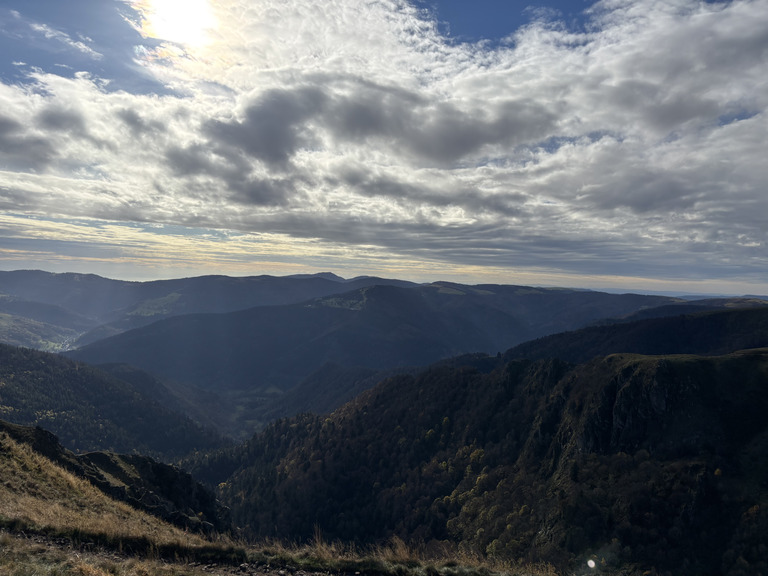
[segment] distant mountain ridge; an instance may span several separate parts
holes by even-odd
[[[247,277],[209,276],[142,282],[114,280],[91,274],[64,273],[58,274],[32,270],[0,271],[0,313],[4,312],[2,295],[13,302],[17,312],[0,323],[0,341],[54,351],[74,347],[77,339],[80,345],[164,318],[187,313],[221,313],[264,305],[288,304],[374,284],[410,286],[415,284],[405,281],[367,277],[345,280],[331,273],[282,277],[264,275]],[[28,319],[33,319],[41,325],[29,325]],[[17,310],[23,301],[27,310]],[[8,337],[9,332],[17,334],[13,339]],[[72,318],[63,317],[63,313],[70,314]]]
[[[384,371],[424,365],[467,352],[499,353],[514,344],[544,334],[579,327],[609,315],[619,315],[675,301],[661,296],[619,295],[583,291],[499,285],[470,286],[441,282],[432,284],[406,287],[377,284],[285,306],[262,306],[224,314],[198,314],[173,317],[102,340],[66,353],[72,358],[91,363],[127,363],[167,380],[199,390],[215,392],[218,400],[229,406],[230,419],[219,424],[231,434],[262,426],[286,392],[312,378],[314,373],[329,363],[348,368]],[[340,387],[359,393],[360,388],[342,377],[336,389],[327,389],[326,396],[346,400],[352,396],[336,393]],[[337,407],[324,400],[322,390],[315,396],[322,407]],[[298,406],[281,411],[290,414],[299,411]]]
[[[768,306],[761,305],[756,307],[698,311],[693,313],[593,326],[576,331],[556,334],[525,342],[510,349],[503,356],[508,360],[526,358],[530,359],[555,358],[577,363],[585,362],[592,358],[619,352],[653,355],[664,354],[698,354],[713,355],[729,353],[736,350],[768,346]],[[690,311],[691,307],[683,306],[681,310]]]

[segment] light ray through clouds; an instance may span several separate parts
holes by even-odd
[[[0,83],[0,208],[6,212],[0,243],[13,243],[0,264],[14,269],[42,238],[29,232],[30,217],[49,234],[46,254],[61,246],[64,261],[75,264],[62,223],[75,221],[80,252],[92,245],[91,271],[107,270],[114,253],[96,249],[122,243],[120,272],[127,277],[176,276],[178,272],[252,274],[291,268],[377,274],[396,272],[419,281],[451,276],[458,280],[713,292],[768,293],[768,206],[765,137],[768,132],[768,0],[738,0],[706,3],[690,0],[604,0],[588,7],[583,25],[574,28],[543,13],[499,43],[459,41],[444,37],[438,14],[404,0],[313,2],[309,0],[220,1],[120,0],[121,23],[136,32],[131,48],[135,64],[164,87],[153,92],[112,88],[127,83],[84,66],[67,76],[29,61],[24,81]],[[63,27],[48,40],[92,38],[93,33]],[[94,54],[125,54],[101,40],[82,44]],[[179,254],[195,254],[176,264],[163,251],[172,237]],[[88,228],[111,234],[86,237]],[[18,18],[25,18],[23,1],[17,3]],[[35,23],[58,31],[55,21]]]

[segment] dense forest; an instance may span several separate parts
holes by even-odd
[[[759,350],[718,357],[611,355],[576,367],[558,360],[496,362],[471,357],[459,362],[389,379],[328,417],[306,416],[278,421],[245,445],[197,460],[192,468],[199,477],[218,486],[221,499],[232,508],[233,520],[254,536],[309,540],[319,530],[327,539],[372,543],[393,536],[431,546],[453,545],[495,557],[551,561],[562,567],[594,553],[614,565],[633,563],[686,574],[746,574],[739,565],[764,570],[768,514],[762,505],[768,495],[768,432],[764,415],[768,409],[768,352]]]
[[[64,358],[58,355],[0,344],[0,418],[18,424],[42,427],[56,434],[65,446],[77,451],[108,450],[123,453],[138,453],[160,457],[169,460],[177,459],[195,450],[205,450],[221,447],[225,442],[217,432],[202,427],[187,416],[166,406],[163,402],[173,403],[173,396],[165,390],[160,382],[150,377],[139,383],[131,370],[132,381],[121,379],[96,368]]]

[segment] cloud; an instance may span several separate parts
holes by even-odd
[[[115,115],[128,127],[134,136],[147,136],[156,135],[164,129],[164,124],[158,120],[147,121],[139,111],[131,108],[123,108],[115,110]]]
[[[402,153],[415,155],[418,162],[428,161],[447,166],[479,153],[486,147],[494,145],[508,147],[546,137],[553,126],[556,116],[544,107],[531,100],[507,100],[465,111],[450,101],[431,100],[417,94],[361,82],[350,94],[336,95],[321,121],[336,140],[359,143],[374,139],[391,148],[393,154]]]
[[[547,13],[500,45],[453,43],[441,37],[431,16],[400,0],[369,3],[335,0],[319,4],[302,0],[251,2],[232,0],[215,4],[218,27],[209,45],[189,46],[163,60],[142,58],[140,46],[135,59],[168,88],[151,94],[112,89],[110,79],[83,70],[69,79],[44,71],[30,71],[27,84],[0,85],[0,203],[39,214],[138,221],[285,236],[360,255],[388,253],[412,261],[444,262],[453,265],[559,270],[568,273],[755,277],[768,265],[764,151],[768,122],[768,4],[765,0],[716,1],[604,0],[592,6],[585,30],[570,30]]]
[[[55,155],[54,149],[46,139],[26,132],[24,126],[16,120],[0,114],[0,166],[7,169],[38,170],[49,164]]]
[[[322,108],[325,95],[319,88],[312,87],[293,90],[269,90],[246,108],[243,120],[226,121],[212,120],[203,125],[203,133],[213,141],[220,154],[225,157],[243,153],[263,161],[272,168],[287,168],[291,156],[300,148],[311,145],[311,141],[301,128],[304,122]]]
[[[103,55],[89,47],[86,42],[90,42],[90,38],[82,38],[78,40],[72,39],[68,34],[44,24],[34,23],[30,23],[30,27],[33,31],[42,35],[49,40],[54,40],[67,47],[75,50],[95,60],[101,60]]]
[[[40,112],[37,118],[39,127],[44,130],[49,130],[59,132],[66,132],[80,136],[87,134],[84,116],[76,111],[57,108],[49,108]]]

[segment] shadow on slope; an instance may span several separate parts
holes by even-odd
[[[185,416],[161,404],[172,402],[174,397],[154,379],[144,379],[143,388],[135,378],[133,383],[119,379],[95,368],[53,354],[0,344],[0,417],[18,424],[43,427],[56,433],[68,448],[79,451],[106,450],[121,452],[137,451],[170,460],[181,457],[194,450],[210,449],[222,446],[224,442],[218,433],[203,428]]]
[[[217,425],[234,436],[257,429],[276,414],[294,414],[302,410],[322,411],[338,406],[338,402],[376,381],[352,375],[366,371],[403,370],[469,352],[496,353],[519,341],[559,328],[563,329],[589,323],[608,314],[628,313],[643,307],[672,301],[668,298],[521,287],[484,285],[472,287],[445,283],[406,288],[379,285],[287,306],[259,307],[227,314],[190,315],[172,318],[109,338],[68,353],[72,357],[91,363],[129,363],[168,381],[183,396],[203,397],[198,391],[214,392],[225,409]],[[340,381],[323,377],[321,367],[334,364],[347,372]],[[313,385],[310,397],[299,394]],[[188,386],[193,393],[183,393]]]
[[[558,358],[572,362],[583,362],[592,358],[618,352],[646,354],[695,354],[712,355],[728,353],[735,350],[768,346],[768,307],[764,307],[711,311],[616,324],[593,326],[581,330],[552,335],[520,344],[507,351],[503,357],[508,360],[519,358]]]

